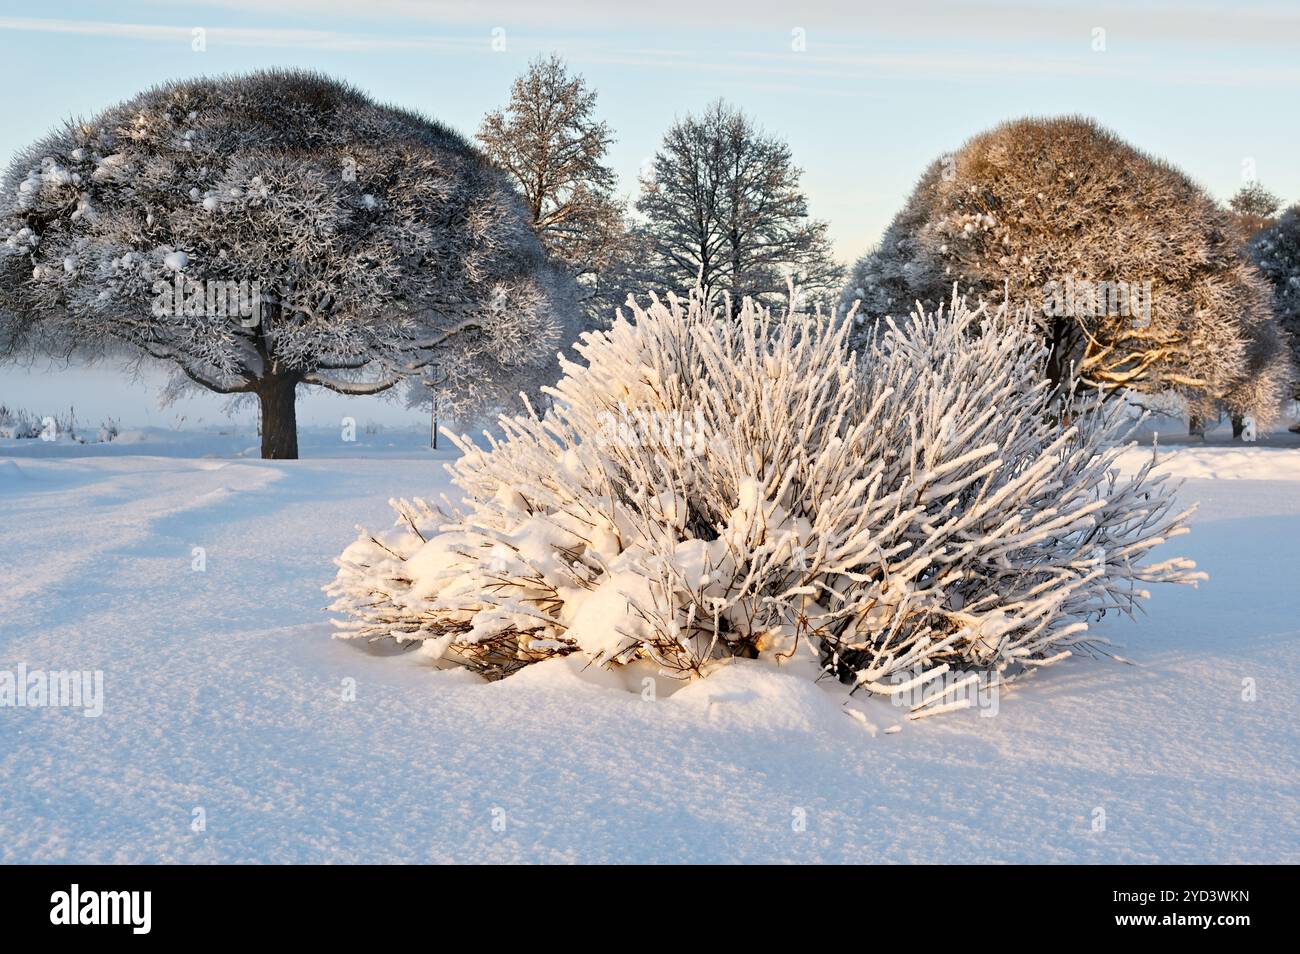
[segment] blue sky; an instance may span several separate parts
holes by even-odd
[[[904,3],[659,0],[631,3],[552,0],[458,3],[439,0],[199,0],[21,3],[0,0],[0,56],[8,79],[0,110],[0,160],[68,116],[90,115],[161,80],[294,64],[342,76],[379,99],[417,109],[472,134],[484,112],[505,102],[512,79],[539,53],[559,52],[599,93],[599,111],[618,136],[609,158],[627,194],[634,194],[637,176],[672,119],[722,96],[744,108],[791,144],[815,216],[828,220],[838,254],[849,261],[874,244],[926,163],[991,124],[1025,115],[1080,113],[1094,117],[1134,144],[1179,166],[1223,200],[1251,173],[1288,202],[1300,201],[1300,3],[966,3],[919,0]],[[38,373],[0,369],[0,401],[31,407],[80,398],[134,423],[171,421],[187,407],[160,413],[152,400],[152,381],[112,386],[113,375],[96,375],[93,390],[72,371],[55,374],[42,367]],[[311,398],[299,410],[305,420],[338,421],[338,401]],[[357,416],[396,421],[404,414],[370,399],[349,404]],[[190,401],[191,419],[219,420],[220,399]],[[195,30],[202,30],[206,50],[194,50]]]

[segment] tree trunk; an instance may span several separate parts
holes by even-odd
[[[1205,438],[1205,422],[1203,418],[1198,415],[1192,415],[1189,420],[1189,436]]]
[[[261,455],[263,459],[298,459],[298,450],[296,424],[296,377],[265,377],[259,384],[257,390],[261,412]]]
[[[1070,332],[1072,319],[1057,319],[1052,322],[1050,333],[1050,345],[1046,365],[1046,375],[1053,389],[1063,401],[1070,396],[1060,393],[1065,382],[1069,367],[1071,352]]]
[[[1235,415],[1231,418],[1232,424],[1232,435],[1235,440],[1241,440],[1243,436],[1245,425],[1244,417]]]

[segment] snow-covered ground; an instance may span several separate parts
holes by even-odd
[[[640,679],[580,672],[565,660],[543,664],[492,686],[464,673],[434,672],[415,655],[380,656],[331,638],[320,590],[358,523],[387,527],[389,496],[436,496],[446,478],[418,432],[360,434],[353,444],[328,431],[304,433],[301,462],[249,460],[252,436],[144,431],[106,445],[0,441],[0,670],[103,670],[103,715],[94,719],[68,708],[0,708],[0,862],[38,861],[387,861],[1300,862],[1300,439],[1282,434],[1255,446],[1182,446],[1160,451],[1172,471],[1188,476],[1183,498],[1202,502],[1191,533],[1170,547],[1195,559],[1212,577],[1203,587],[1156,590],[1144,620],[1103,622],[1133,664],[1076,660],[1043,671],[1002,696],[992,718],[974,709],[911,724],[888,703],[851,704],[863,717],[848,718],[844,690],[746,662],[676,692],[661,678],[650,701]]]

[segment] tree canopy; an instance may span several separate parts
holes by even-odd
[[[451,389],[469,401],[516,382],[525,369],[550,361],[561,337],[561,322],[550,305],[560,289],[512,184],[464,138],[436,121],[374,102],[346,84],[306,71],[268,71],[235,77],[189,80],[158,86],[89,120],[70,122],[18,155],[3,181],[0,220],[0,307],[8,316],[4,343],[10,351],[35,348],[75,350],[92,355],[124,351],[168,363],[194,385],[227,394],[254,393],[261,401],[264,457],[296,457],[295,393],[298,385],[315,385],[348,394],[379,393],[435,362]]]
[[[918,300],[930,307],[960,294],[1028,305],[1039,321],[1050,349],[1049,374],[1059,382],[1073,368],[1085,383],[1111,390],[1174,391],[1196,405],[1223,401],[1236,413],[1254,413],[1262,426],[1276,414],[1287,369],[1264,281],[1244,256],[1228,212],[1177,169],[1130,146],[1089,119],[1068,118],[1015,120],[978,135],[928,168],[875,251],[858,262],[842,298],[845,306],[859,299],[866,316],[905,315]]]

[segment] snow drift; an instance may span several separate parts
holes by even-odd
[[[921,687],[954,669],[1001,681],[1078,652],[1106,651],[1088,625],[1108,612],[1134,612],[1149,582],[1193,582],[1202,577],[1188,559],[1148,560],[1157,545],[1186,531],[1169,485],[1147,465],[1125,478],[1114,465],[1131,421],[1099,397],[1063,415],[1041,373],[1042,347],[1024,317],[964,303],[878,328],[858,355],[847,344],[852,318],[770,313],[747,301],[734,319],[697,295],[636,306],[607,330],[584,334],[542,414],[533,409],[499,421],[504,436],[481,448],[460,437],[461,458],[449,468],[464,502],[395,501],[396,530],[361,534],[341,555],[330,593],[340,637],[422,642],[426,654],[495,679],[547,657],[579,654],[594,665],[616,666],[644,659],[683,679],[701,675],[726,656],[814,663],[816,671],[876,694]],[[942,706],[944,693],[935,692],[919,708]]]

